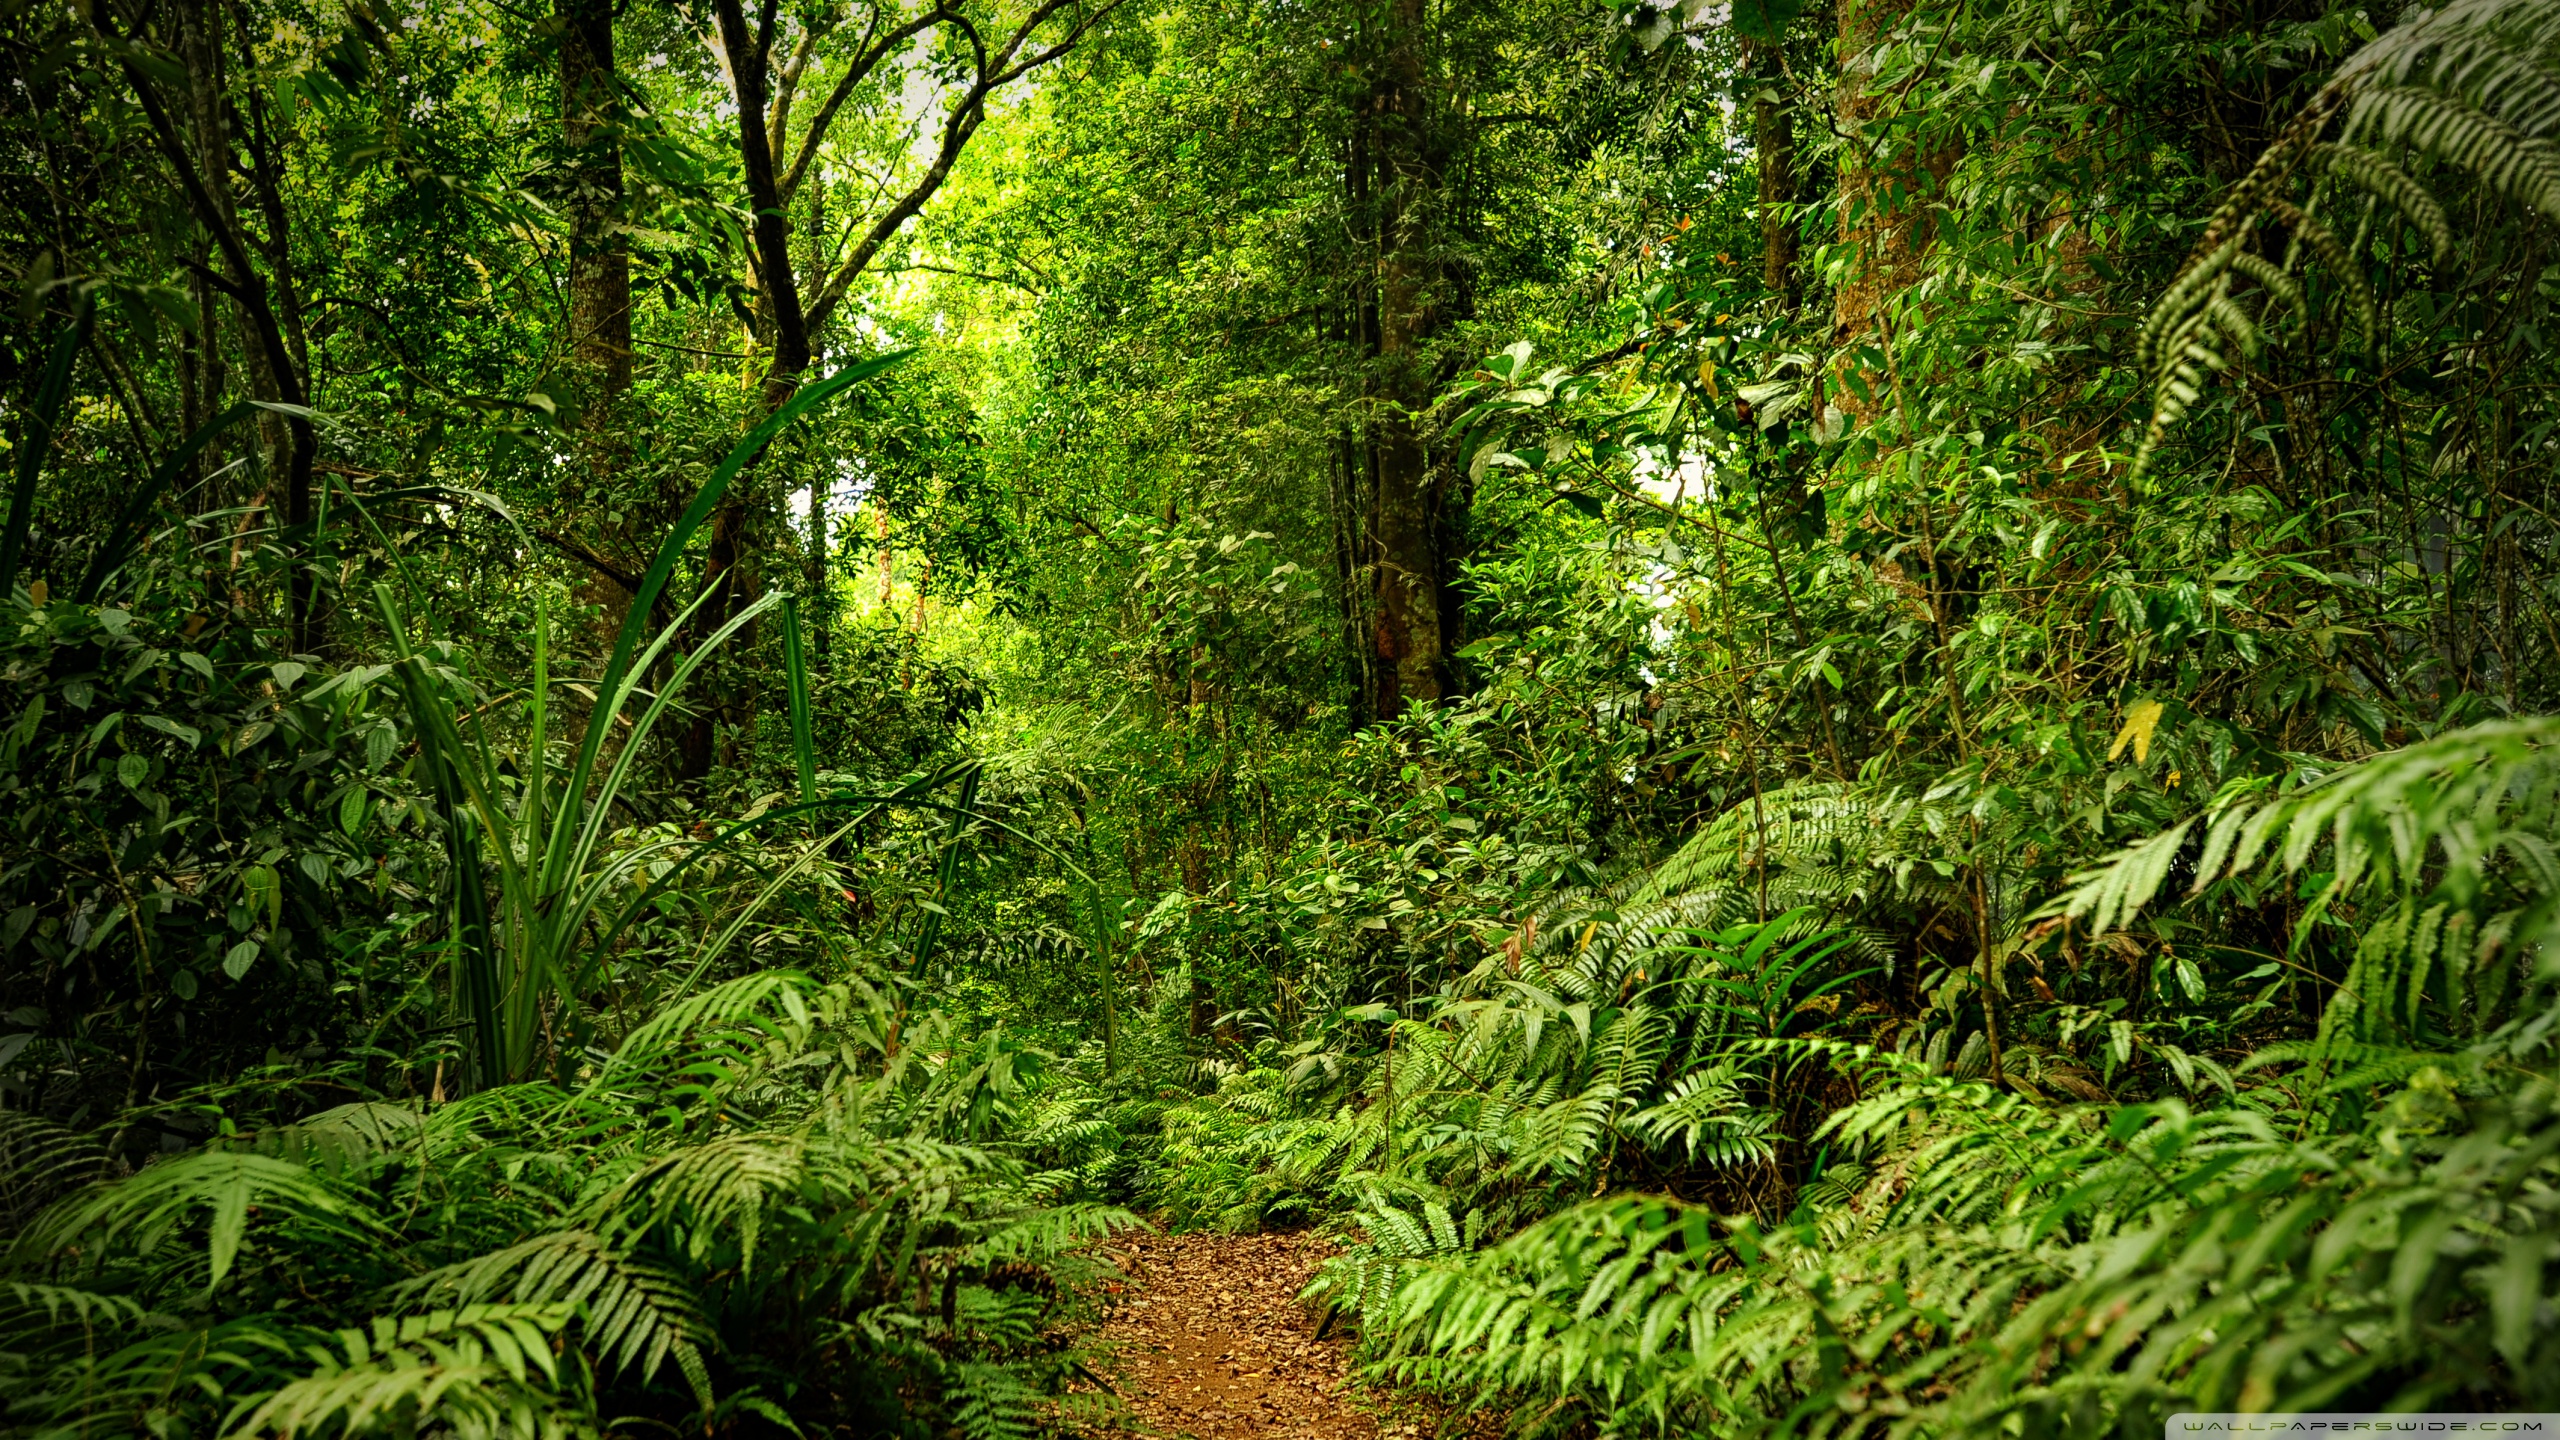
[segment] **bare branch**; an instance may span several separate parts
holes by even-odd
[[[891,269],[883,270],[881,274],[898,274],[912,272],[933,273],[1003,285],[1019,289],[1036,297],[1044,296],[1045,292],[1038,287],[1017,278],[984,272],[924,263],[911,263]]]
[[[870,42],[861,49],[811,121],[777,190],[787,203],[795,195],[841,107],[857,87],[867,80],[883,61],[916,36],[957,16],[940,5]]]
[[[802,78],[827,27],[817,24],[803,24],[792,53],[775,85],[767,137],[768,151],[780,154],[787,140],[789,116]]]
[[[966,17],[955,13],[949,18],[971,45],[977,77],[949,113],[933,163],[912,187],[873,223],[829,277],[806,311],[810,335],[818,335],[857,279],[910,218],[915,217],[946,182],[962,150],[984,120],[986,102],[996,89],[1069,53],[1122,0],[1110,0],[1081,12],[1059,41],[1017,60],[1041,26],[1079,0],[1043,0],[1018,26],[991,60],[984,40]]]

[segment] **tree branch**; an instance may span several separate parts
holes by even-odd
[[[815,51],[824,27],[808,23],[802,27],[797,43],[776,84],[767,136],[768,151],[778,155],[784,148],[787,140],[789,115],[794,103],[800,82]]]
[[[946,182],[963,148],[983,121],[985,103],[996,89],[1067,54],[1122,2],[1108,0],[1080,14],[1058,42],[1016,61],[1040,26],[1078,0],[1045,0],[1031,11],[991,59],[983,40],[965,17],[954,13],[949,20],[967,37],[975,57],[977,78],[949,114],[933,163],[915,185],[876,220],[831,274],[807,311],[809,333],[819,335],[854,283],[909,218],[917,215]]]
[[[751,39],[739,0],[716,0],[715,8],[721,39],[727,52],[737,110],[738,138],[752,210],[758,276],[775,330],[775,355],[764,386],[767,408],[776,406],[811,359],[810,328],[803,312],[788,251],[788,225],[776,184],[765,119],[767,71],[772,18],[779,0],[765,0],[758,31]]]
[[[866,42],[811,122],[778,189],[786,201],[794,197],[835,117],[852,92],[895,50],[913,37],[954,17],[945,7],[938,6],[873,42]]]
[[[630,574],[576,539],[549,530],[537,529],[531,533],[563,555],[579,562],[621,586],[627,594],[636,595],[641,585],[641,578]]]
[[[1004,285],[1019,289],[1036,297],[1044,296],[1045,292],[1037,287],[1015,278],[983,272],[923,263],[911,263],[882,271],[883,275],[916,272],[934,273]]]

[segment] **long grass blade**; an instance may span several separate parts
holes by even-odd
[[[782,602],[786,675],[790,724],[800,802],[805,806],[816,801],[814,748],[808,677],[805,662],[797,596],[786,596]]]
[[[33,404],[14,446],[17,464],[4,525],[0,530],[0,598],[13,594],[31,524],[36,480],[52,444],[77,358],[94,322],[94,298],[84,292],[75,303],[72,320],[56,341]]]
[[[496,938],[491,925],[474,812],[457,777],[459,739],[423,666],[407,643],[405,627],[387,583],[377,582],[374,590],[399,660],[390,671],[412,714],[421,763],[444,820],[453,898],[456,996],[473,1030],[479,1083],[483,1087],[507,1082],[509,1038],[504,1032]]]
[[[606,736],[615,720],[625,686],[657,600],[691,540],[715,510],[731,482],[777,436],[794,421],[859,382],[891,368],[915,353],[909,349],[892,352],[847,368],[804,388],[757,426],[726,456],[667,534],[636,592],[597,686],[598,703],[592,711],[576,757],[567,776],[543,871],[553,881],[565,874],[578,818],[586,803],[585,790]]]
[[[695,864],[727,850],[762,826],[782,823],[820,810],[867,804],[868,809],[828,836],[830,845],[894,806],[918,803],[940,786],[958,778],[967,761],[913,779],[887,794],[835,793],[806,806],[772,810],[752,820],[737,822],[709,840],[672,842],[621,854],[586,880],[567,911],[582,915],[598,905],[650,856],[663,849],[682,848],[685,852],[665,873],[638,890],[602,929],[592,952],[606,951],[637,916],[650,912],[659,896],[679,888]],[[686,987],[680,985],[674,994],[680,996]]]

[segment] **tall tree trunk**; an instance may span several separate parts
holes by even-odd
[[[192,290],[199,326],[181,351],[180,373],[186,396],[182,433],[189,435],[223,409],[229,379],[221,341],[220,294],[210,282],[212,251],[209,239],[200,234],[191,239]],[[177,7],[178,55],[190,78],[184,119],[196,157],[227,154],[227,136],[220,103],[224,66],[207,7],[197,2]],[[227,440],[218,436],[191,465],[186,479],[190,484],[224,468]],[[230,501],[224,493],[201,494],[197,510],[223,509]]]
[[[180,184],[190,210],[222,261],[222,274],[208,264],[196,271],[201,281],[233,300],[244,335],[243,352],[254,397],[299,408],[310,404],[303,376],[278,318],[271,281],[250,256],[231,191],[231,147],[226,114],[221,6],[213,0],[188,0],[179,11],[181,46],[189,60],[186,115],[174,115],[150,75],[128,57],[119,62],[143,109],[154,141]],[[280,480],[286,494],[287,525],[309,524],[316,433],[309,419],[296,415],[264,418],[270,485]],[[298,652],[317,648],[315,579],[308,563],[296,563],[287,580],[289,641]],[[270,214],[270,264],[290,246],[283,216]],[[114,16],[107,7],[97,7],[89,17],[111,41]],[[216,328],[209,311],[204,319],[209,338]],[[289,290],[290,274],[288,270],[277,277]]]
[[[833,610],[829,571],[831,540],[830,504],[833,476],[823,464],[809,478],[809,546],[805,580],[813,626],[813,663],[816,674],[825,675],[830,655]],[[826,255],[827,189],[823,175],[816,175],[809,182],[809,263],[812,274],[822,274]]]
[[[1424,50],[1428,34],[1424,0],[1391,0],[1386,13],[1381,74],[1371,111],[1376,214],[1376,400],[1370,439],[1375,482],[1372,526],[1376,593],[1376,718],[1394,719],[1412,703],[1438,701],[1446,685],[1441,605],[1444,580],[1433,506],[1431,457],[1412,417],[1429,404],[1430,378],[1424,349],[1440,326],[1431,242],[1441,181],[1430,141],[1432,117]]]
[[[631,296],[627,242],[616,227],[623,194],[623,170],[618,137],[619,101],[611,0],[560,0],[563,140],[571,158],[569,289],[572,352],[583,381],[593,387],[589,428],[594,430],[631,386]]]
[[[762,408],[768,414],[788,400],[813,358],[809,330],[789,252],[790,228],[778,183],[770,127],[770,75],[775,7],[764,6],[752,27],[738,0],[718,0],[714,10],[734,90],[739,147],[753,219],[752,236],[762,319],[770,328],[774,354],[763,383]],[[711,597],[698,612],[694,630],[697,643],[726,624],[742,592],[739,570],[750,514],[751,469],[738,477],[711,517],[703,576]],[[680,778],[697,783],[707,777],[714,763],[718,709],[705,703],[684,736],[679,759]]]
[[[1753,42],[1746,46],[1746,63],[1752,67],[1757,84],[1752,108],[1765,288],[1785,309],[1793,310],[1800,300],[1797,238],[1793,220],[1785,209],[1796,201],[1796,160],[1792,115],[1779,94],[1785,81],[1778,44],[1772,42]]]
[[[562,140],[569,155],[569,340],[580,418],[576,528],[587,531],[593,551],[614,558],[629,548],[605,516],[621,512],[645,525],[650,507],[642,497],[620,494],[623,410],[632,384],[631,295],[627,240],[617,227],[624,189],[618,125],[620,114],[612,0],[560,0],[561,43],[560,60]],[[587,641],[601,662],[623,626],[633,594],[622,581],[591,566],[578,597],[600,617]]]
[[[1842,146],[1838,180],[1842,241],[1849,247],[1848,277],[1835,294],[1835,338],[1842,343],[1877,330],[1892,299],[1918,279],[1932,235],[1926,200],[1957,158],[1953,150],[1920,151],[1908,142],[1874,134],[1890,100],[1873,83],[1870,53],[1880,39],[1910,12],[1909,0],[1841,0],[1838,11],[1842,68],[1837,105],[1846,143]],[[1862,376],[1873,399],[1860,398],[1853,390],[1840,397],[1841,407],[1864,417],[1880,410],[1882,376]]]

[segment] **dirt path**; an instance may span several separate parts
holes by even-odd
[[[1295,1300],[1327,1252],[1322,1241],[1305,1235],[1147,1235],[1122,1236],[1112,1247],[1124,1256],[1129,1287],[1113,1305],[1102,1333],[1122,1361],[1112,1383],[1138,1418],[1140,1435],[1205,1440],[1372,1440],[1409,1432],[1355,1408],[1347,1392],[1349,1344],[1338,1333],[1317,1342],[1314,1318]]]

